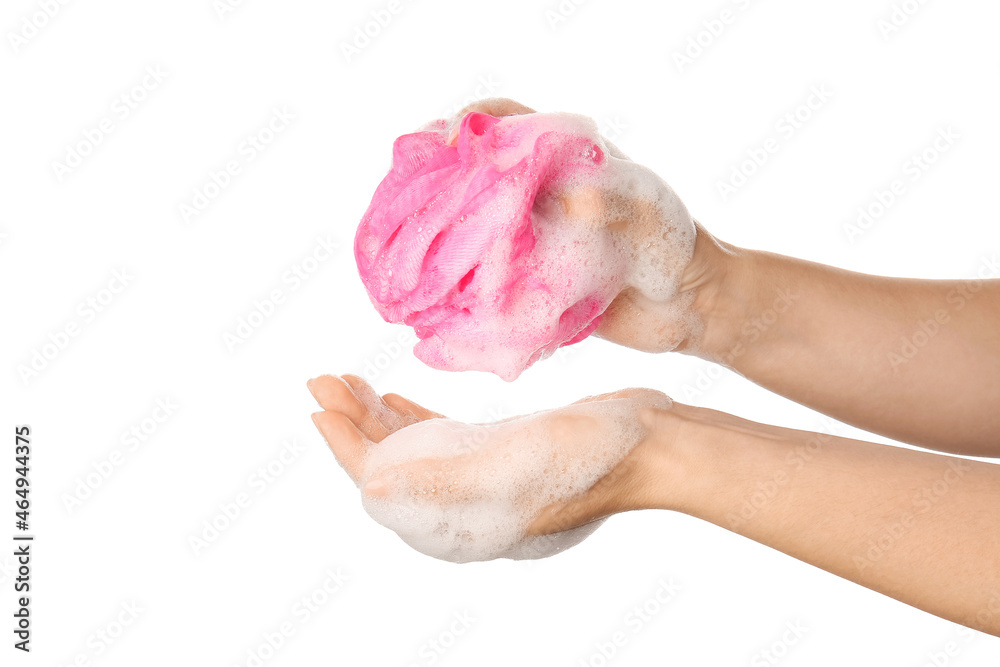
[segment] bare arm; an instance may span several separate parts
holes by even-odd
[[[1000,455],[1000,280],[921,280],[870,276],[767,252],[747,250],[720,243],[699,226],[695,255],[686,273],[684,289],[696,291],[694,307],[704,325],[704,331],[688,340],[680,350],[726,365],[764,387],[855,426],[913,444],[956,453],[985,456]],[[630,303],[626,297],[615,302],[598,334],[626,345],[644,348],[639,331],[655,329],[657,320],[655,304]],[[1000,267],[984,262],[980,276],[998,275]]]
[[[676,469],[695,467],[683,510],[884,594],[944,618],[1000,635],[1000,466],[912,450],[758,424],[713,411],[683,409],[669,418],[685,420],[676,453],[685,462]]]
[[[621,503],[619,488],[633,488],[637,479],[643,480],[644,491],[630,494],[632,509],[655,508],[676,510],[706,520],[854,582],[941,617],[1000,637],[1000,465],[760,424],[715,411],[676,404],[670,411],[649,411],[644,417],[652,432],[640,457],[642,471],[628,470],[617,479],[614,472],[575,502],[548,510],[532,525],[535,532],[546,533],[602,515]]]

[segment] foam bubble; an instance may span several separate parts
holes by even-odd
[[[465,562],[503,558],[518,559],[547,557],[577,544],[599,527],[601,520],[543,537],[526,536],[526,529],[544,507],[554,503],[567,501],[585,492],[615,467],[646,434],[637,417],[641,407],[669,408],[671,399],[653,390],[628,390],[603,400],[582,403],[490,424],[474,425],[446,419],[432,419],[403,428],[370,448],[359,484],[363,490],[372,481],[385,485],[381,493],[361,493],[365,509],[376,521],[396,532],[405,542],[418,551],[443,560]]]
[[[411,325],[420,339],[414,352],[432,367],[450,370],[487,370],[511,381],[534,362],[593,333],[610,302],[626,287],[634,288],[653,301],[668,303],[676,297],[682,272],[693,252],[695,233],[691,217],[676,194],[650,170],[635,163],[601,137],[593,120],[574,114],[531,114],[500,117],[471,112],[461,119],[455,145],[447,143],[453,126],[441,119],[395,141],[392,170],[381,183],[359,227],[354,247],[359,271],[374,305],[386,320]],[[678,327],[677,345],[685,328]]]

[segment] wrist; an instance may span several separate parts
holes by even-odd
[[[595,334],[600,337],[645,352],[655,353],[677,351],[724,363],[727,356],[739,341],[740,331],[753,307],[755,268],[750,266],[759,253],[732,246],[717,239],[696,222],[695,246],[691,257],[682,273],[677,292],[669,301],[657,301],[634,286],[626,286],[605,311]]]
[[[719,411],[676,403],[670,410],[651,410],[643,413],[643,421],[650,429],[650,448],[654,452],[650,457],[648,508],[674,510],[721,525],[726,525],[727,518],[738,505],[747,485],[758,477],[760,471],[774,468],[787,435],[785,430],[753,422]]]
[[[761,262],[760,253],[731,245],[714,237],[700,225],[696,223],[697,234],[694,253],[682,276],[680,295],[691,294],[691,308],[699,324],[699,328],[678,347],[679,351],[729,366],[741,355],[745,344],[743,330],[746,323],[757,309],[757,284],[762,273],[761,268],[755,265]]]
[[[649,434],[643,444],[648,450],[644,474],[646,491],[643,495],[645,509],[665,509],[696,515],[696,501],[705,488],[707,451],[716,447],[711,432],[714,428],[704,409],[675,402],[669,410],[647,409],[640,414],[640,421],[649,429]]]

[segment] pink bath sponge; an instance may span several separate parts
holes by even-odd
[[[568,114],[534,114],[499,118],[482,113],[469,113],[461,120],[456,143],[449,145],[449,122],[440,120],[394,141],[392,169],[379,185],[356,233],[355,256],[360,275],[375,307],[386,321],[412,326],[419,340],[414,353],[427,364],[438,369],[491,371],[509,382],[537,360],[552,354],[558,347],[582,340],[596,329],[601,315],[623,286],[626,259],[612,236],[591,221],[574,218],[567,199],[584,190],[595,192],[608,178],[608,148],[590,118]]]

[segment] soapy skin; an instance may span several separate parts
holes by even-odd
[[[357,421],[365,436],[350,426],[345,440],[338,443],[339,459],[361,490],[363,507],[377,522],[397,533],[408,545],[427,555],[454,562],[547,557],[576,545],[599,527],[602,519],[573,524],[551,534],[537,535],[531,532],[532,523],[545,510],[592,492],[595,483],[621,485],[621,478],[609,483],[609,479],[629,475],[618,469],[649,433],[638,417],[644,408],[668,409],[673,403],[661,392],[645,389],[630,389],[584,399],[571,405],[490,424],[467,424],[447,419],[397,397],[380,397],[363,379],[322,377],[311,385],[319,401],[346,409],[345,415]],[[348,455],[343,443],[354,439],[362,445]]]
[[[626,289],[676,311],[676,326],[664,334],[663,349],[673,349],[691,328],[684,300],[676,298],[681,273],[692,255],[695,235],[693,220],[672,190],[651,171],[631,161],[600,136],[592,119],[572,114],[526,114],[500,117],[473,111],[450,123],[442,119],[395,141],[392,170],[381,183],[359,227],[354,251],[362,280],[382,318],[412,326],[420,339],[414,353],[431,367],[449,370],[486,370],[510,381],[538,360],[595,332],[607,307]]]
[[[409,546],[428,555],[457,563],[501,558],[520,559],[549,557],[579,543],[600,526],[602,519],[549,536],[528,536],[529,523],[546,507],[581,495],[613,469],[647,433],[637,417],[641,407],[669,408],[671,401],[658,392],[648,390],[631,395],[622,392],[604,399],[514,418],[498,424],[471,425],[442,418],[423,421],[395,432],[369,449],[361,482],[363,505],[373,519],[397,533]]]

